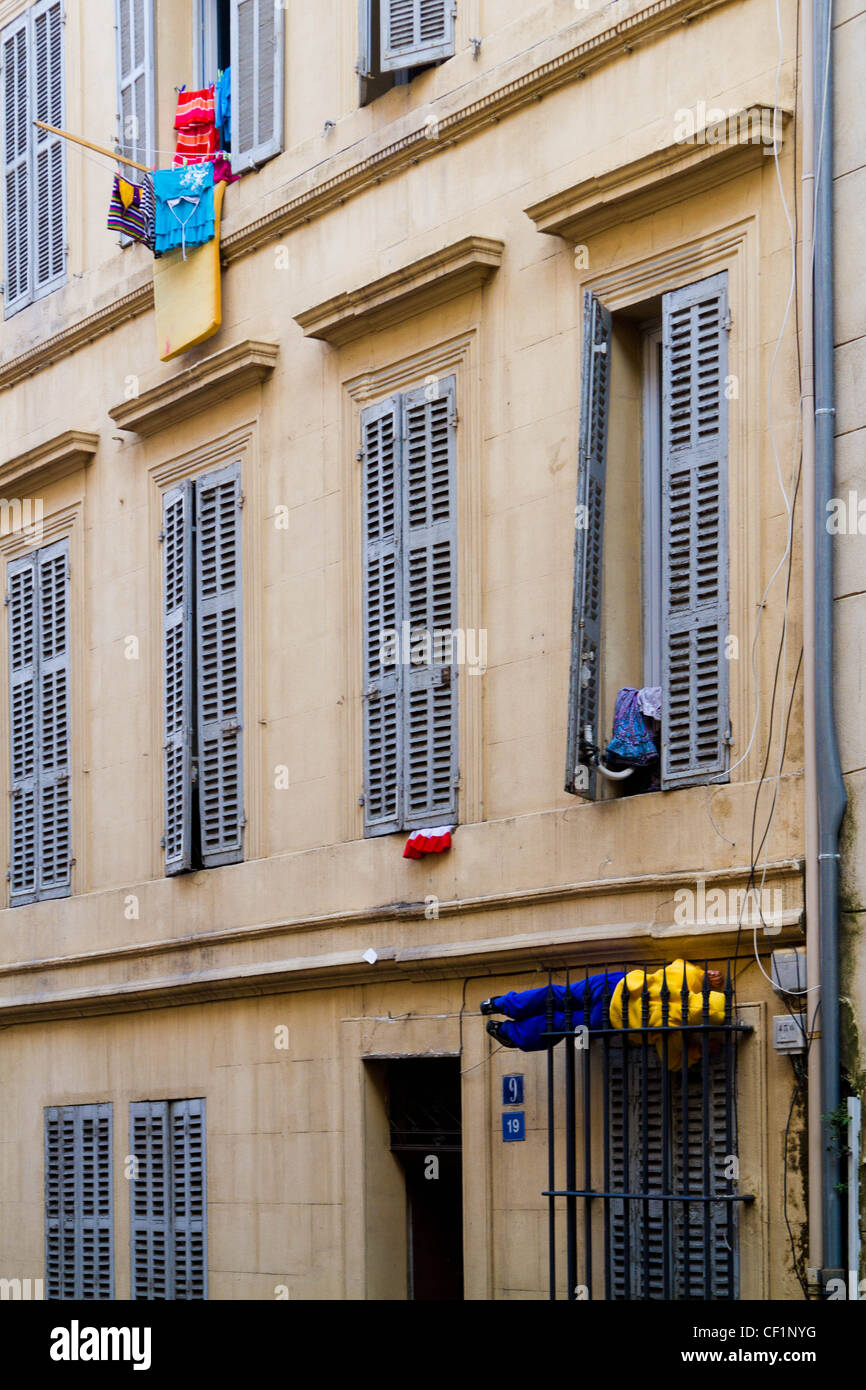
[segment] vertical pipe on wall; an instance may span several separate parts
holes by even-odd
[[[841,1272],[843,1219],[841,1193],[841,1158],[829,1117],[838,1113],[841,1093],[839,949],[839,832],[847,800],[840,764],[834,709],[834,646],[833,539],[826,525],[829,501],[835,493],[833,147],[832,0],[814,0],[814,123],[815,165],[814,276],[813,289],[815,398],[815,738],[820,755],[817,762],[818,842],[818,881],[821,987],[821,1070],[822,1158],[823,1270]]]

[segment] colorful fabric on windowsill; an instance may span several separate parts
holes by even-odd
[[[450,848],[452,843],[452,835],[454,827],[450,826],[419,829],[411,833],[404,848],[403,857],[411,859],[418,859],[428,854],[436,854],[441,853]]]

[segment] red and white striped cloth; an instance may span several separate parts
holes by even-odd
[[[439,827],[419,829],[410,834],[404,849],[403,857],[411,859],[418,859],[427,854],[440,853],[450,848],[452,843],[453,826],[443,826]]]
[[[197,91],[184,91],[178,94],[175,128],[179,130],[191,126],[215,124],[215,99],[213,85],[211,87]]]

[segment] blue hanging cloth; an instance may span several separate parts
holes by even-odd
[[[230,145],[231,133],[231,68],[229,67],[219,74],[215,87],[215,124],[221,140],[223,149],[228,149]]]
[[[187,248],[203,244],[215,237],[214,182],[212,164],[206,162],[168,170],[157,171],[152,175],[156,207],[155,218],[155,250],[159,255],[181,246],[185,258]]]

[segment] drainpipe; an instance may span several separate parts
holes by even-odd
[[[806,872],[805,881],[807,992],[804,1002],[809,1024],[820,995],[820,956],[819,949],[817,753],[815,734],[815,535],[813,519],[817,514],[815,494],[815,435],[813,353],[813,301],[811,268],[813,259],[814,190],[813,53],[812,33],[814,20],[812,3],[803,5],[801,19],[801,48],[800,141],[802,177],[801,218],[801,328],[803,473],[802,478],[803,532],[803,586],[805,809]],[[822,1195],[822,1129],[819,1104],[813,1102],[807,1106],[808,1164],[808,1264],[811,1284],[816,1284],[823,1264]],[[808,1097],[820,1097],[821,1034],[816,1022],[808,1052]]]
[[[833,702],[834,665],[833,660],[833,539],[827,528],[828,502],[835,494],[833,170],[833,84],[831,0],[814,0],[813,71],[815,174],[814,255],[815,509],[815,737],[817,750],[818,878],[821,990],[820,1028],[822,1036],[820,1106],[822,1116],[838,1111],[841,1096],[839,965],[839,832],[847,798],[841,771]],[[842,1166],[829,1122],[823,1121],[822,1155],[823,1281],[844,1276],[842,1254],[843,1216],[841,1194]]]

